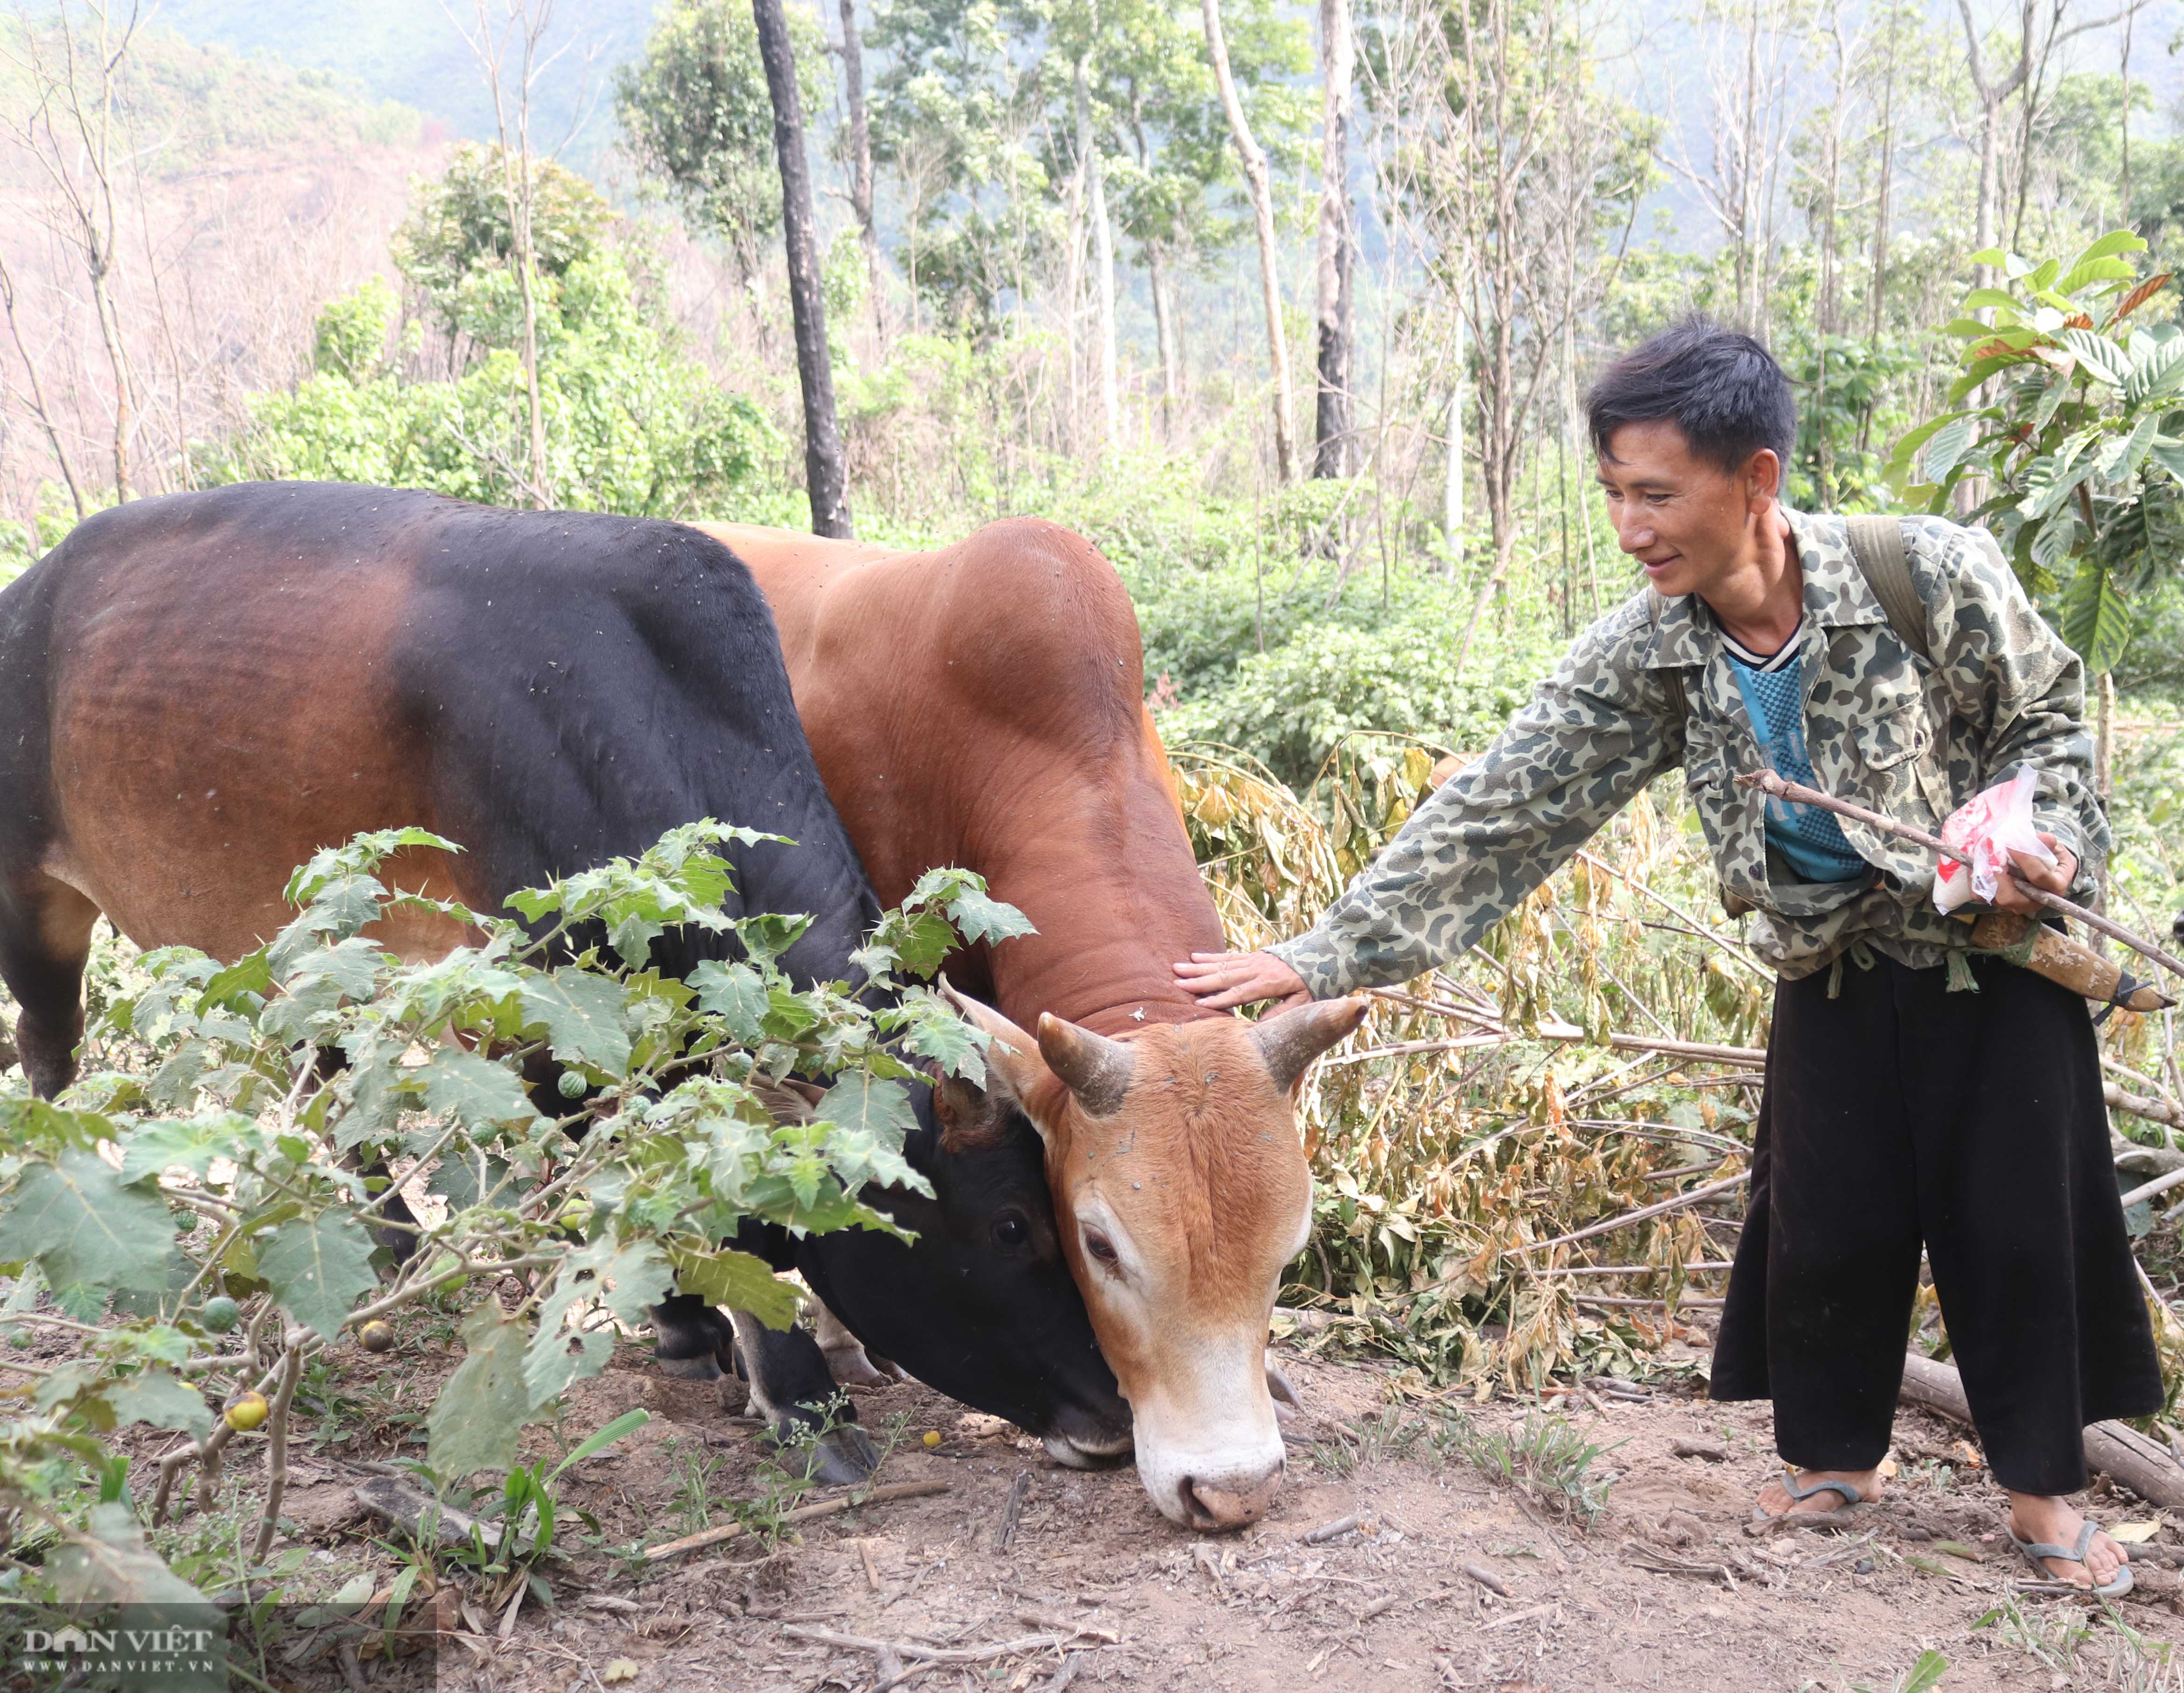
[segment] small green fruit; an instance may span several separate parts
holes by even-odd
[[[573,1100],[582,1095],[588,1086],[587,1079],[580,1071],[565,1070],[559,1078],[557,1084],[560,1094],[565,1098]]]
[[[206,1300],[200,1312],[200,1323],[208,1331],[215,1334],[225,1334],[234,1330],[241,1320],[241,1308],[235,1300],[223,1295]]]
[[[32,1336],[27,1332],[19,1328],[9,1335],[9,1345],[14,1348],[19,1350],[29,1350],[33,1343]]]
[[[384,1353],[394,1347],[396,1336],[391,1326],[384,1321],[376,1319],[363,1325],[358,1334],[359,1342],[366,1351],[375,1353]]]
[[[270,1406],[264,1395],[250,1390],[242,1395],[226,1406],[224,1414],[227,1424],[238,1432],[248,1433],[259,1428],[265,1422],[270,1412]]]

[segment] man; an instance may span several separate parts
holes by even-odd
[[[1934,910],[1932,855],[1833,814],[1768,801],[1731,779],[1763,766],[1931,830],[1970,795],[2025,768],[2039,778],[2036,824],[2057,862],[2016,861],[2026,882],[2086,898],[2109,836],[2089,781],[2081,663],[2041,621],[1985,533],[1926,518],[1902,530],[1933,662],[1914,660],[1850,552],[1844,520],[1791,512],[1779,498],[1796,428],[1789,381],[1758,342],[1696,320],[1663,333],[1609,366],[1588,400],[1599,478],[1623,549],[1640,563],[1649,587],[1591,627],[1493,745],[1431,797],[1310,933],[1261,953],[1196,955],[1177,975],[1209,1007],[1328,996],[1408,979],[1462,955],[1658,774],[1681,766],[1727,894],[1752,905],[1748,939],[1779,973],[1747,1211],[1714,1354],[1713,1397],[1773,1400],[1786,1475],[1760,1491],[1760,1512],[1831,1511],[1878,1499],[1923,1244],[1992,1473],[2010,1493],[2009,1530],[2052,1579],[2115,1592],[2129,1584],[2124,1549],[2086,1524],[2064,1496],[2084,1487],[2083,1425],[2159,1410],[2162,1384],[2114,1181],[2094,1035],[2084,1001],[2003,959],[1968,954],[1969,927]],[[2040,915],[2014,885],[1997,903]]]

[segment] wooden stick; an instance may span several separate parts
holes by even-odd
[[[1018,1473],[1011,1485],[999,1523],[993,1537],[992,1549],[994,1553],[1007,1551],[1012,1543],[1021,1511],[1032,1484],[1032,1472],[1025,1470]]]
[[[1065,1636],[1050,1633],[1028,1636],[989,1646],[977,1648],[933,1648],[907,1641],[894,1641],[836,1633],[829,1630],[794,1624],[784,1627],[784,1635],[788,1638],[846,1649],[878,1653],[883,1650],[891,1651],[900,1657],[932,1663],[965,1664],[984,1662],[998,1658],[1050,1650],[1065,1643]]]
[[[1479,1035],[1392,1044],[1323,1061],[1329,1066],[1421,1051],[1451,1050],[1526,1038],[1483,1012],[1445,1003],[1424,1001],[1386,989],[1368,989],[1367,994],[1423,1011],[1481,1025],[1484,1032]],[[1766,1055],[1763,1049],[1734,1047],[1640,1035],[1612,1033],[1604,1044],[1616,1049],[1763,1068]],[[1585,1031],[1574,1024],[1552,1022],[1540,1025],[1536,1037],[1543,1040],[1574,1043],[1586,1040]]]
[[[781,1518],[784,1524],[805,1522],[866,1504],[942,1494],[951,1490],[950,1482],[936,1479],[889,1485],[791,1510]],[[745,1524],[734,1523],[707,1530],[646,1549],[643,1555],[646,1562],[657,1562],[731,1540],[746,1532]]]
[[[1751,1177],[1747,1171],[1571,1233],[1542,1241],[1520,1244],[1505,1250],[1511,1253],[1530,1253],[1596,1236],[1702,1201],[1747,1183]]]
[[[1742,773],[1735,778],[1738,784],[1792,803],[1816,806],[1861,821],[1891,834],[1925,847],[1953,861],[1970,865],[1970,856],[1936,836],[1869,810],[1786,780],[1770,770]],[[2184,962],[2129,929],[2057,894],[2027,883],[2012,870],[2012,880],[2018,889],[2036,902],[2079,921],[2135,950],[2181,977],[2184,977]]]

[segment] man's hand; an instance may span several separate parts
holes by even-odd
[[[1283,961],[1266,952],[1193,954],[1190,961],[1173,965],[1178,987],[1196,999],[1200,1005],[1212,1010],[1227,1010],[1262,1000],[1278,1000],[1284,1007],[1308,1002],[1311,996],[1301,977]]]
[[[2038,837],[2054,854],[2059,862],[2051,866],[2014,851],[2011,857],[2016,877],[2048,892],[2067,897],[2078,868],[2078,860],[2070,850],[2060,846],[2053,835],[2042,831]],[[1997,889],[1993,903],[1998,908],[2038,918],[2048,909],[2031,899],[2011,881],[2006,879]]]

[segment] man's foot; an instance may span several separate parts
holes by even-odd
[[[1801,1499],[1794,1496],[1781,1478],[1772,1479],[1760,1490],[1757,1502],[1758,1514],[1772,1518],[1800,1514],[1830,1515],[1855,1502],[1873,1502],[1880,1497],[1881,1489],[1878,1469],[1858,1472],[1804,1470],[1795,1472],[1794,1481],[1800,1492],[1816,1488]],[[1855,1496],[1848,1499],[1829,1485],[1839,1482]]]
[[[2086,1519],[2064,1497],[2010,1492],[2009,1531],[2020,1540],[2067,1546],[2075,1546]],[[2128,1561],[2127,1551],[2107,1534],[2097,1530],[2082,1562],[2066,1558],[2049,1557],[2040,1559],[2041,1565],[2056,1580],[2086,1588],[2110,1586]]]

